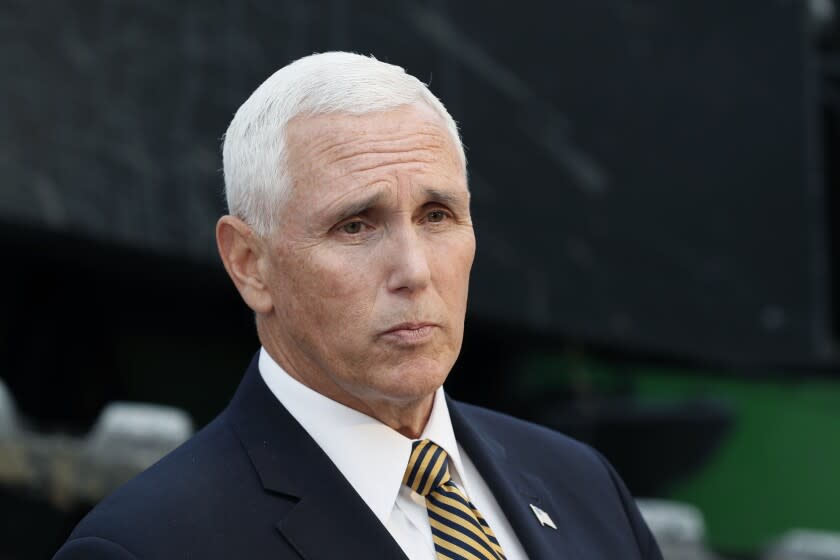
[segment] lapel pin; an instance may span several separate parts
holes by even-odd
[[[533,504],[529,504],[530,507],[538,520],[542,526],[548,526],[556,530],[557,528],[555,524],[549,515],[544,511]]]

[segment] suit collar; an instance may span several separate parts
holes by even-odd
[[[575,558],[576,550],[563,548],[564,543],[574,543],[575,537],[571,534],[564,534],[575,524],[562,522],[559,516],[563,510],[557,508],[547,486],[539,476],[509,453],[506,446],[487,430],[477,429],[476,422],[466,420],[464,406],[448,397],[449,411],[456,437],[490,489],[526,552],[529,558]],[[541,525],[532,509],[531,504],[549,513],[557,524],[557,530]]]
[[[260,375],[255,356],[227,410],[229,420],[255,468],[265,491],[270,494],[281,495],[296,501],[290,512],[276,522],[276,527],[305,560],[323,560],[341,557],[405,558],[398,544],[317,444],[271,394]]]

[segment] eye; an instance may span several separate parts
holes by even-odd
[[[427,214],[427,219],[429,222],[436,223],[444,221],[447,217],[447,213],[443,210],[433,210]]]
[[[360,221],[351,221],[341,226],[341,230],[345,233],[353,235],[361,232],[364,226],[364,224]]]

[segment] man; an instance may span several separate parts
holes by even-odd
[[[460,352],[470,271],[475,250],[464,154],[454,120],[423,84],[397,67],[349,53],[327,53],[299,59],[268,78],[237,111],[224,140],[224,171],[230,214],[217,222],[217,244],[226,269],[247,305],[254,311],[261,345],[228,409],[191,440],[106,499],[78,526],[56,559],[247,558],[295,559],[360,558],[655,559],[661,556],[626,489],[606,461],[593,450],[546,429],[448,399],[441,387]]]

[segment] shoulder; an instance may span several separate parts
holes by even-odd
[[[545,463],[548,457],[557,457],[564,465],[575,464],[585,468],[599,468],[606,474],[604,467],[605,460],[599,453],[588,445],[574,439],[552,429],[502,413],[481,407],[451,400],[450,402],[471,426],[475,430],[502,444],[508,454],[527,462],[531,459],[539,459],[539,462]]]
[[[603,455],[592,447],[550,428],[481,407],[454,401],[450,401],[475,434],[490,446],[498,446],[512,465],[538,476],[545,481],[566,486],[566,491],[576,493],[585,488],[590,500],[595,496],[612,501],[613,497],[624,498],[624,486],[617,474]]]
[[[578,529],[581,542],[598,542],[602,545],[610,539],[638,549],[639,557],[652,560],[661,560],[661,556],[650,532],[642,519],[634,500],[619,476],[603,455],[591,447],[554,430],[491,410],[450,400],[473,433],[482,439],[485,445],[498,446],[511,466],[521,473],[525,473],[542,488],[544,495],[554,497],[556,506],[572,513],[570,520]],[[585,541],[583,534],[590,534],[593,541]]]
[[[55,556],[53,560],[137,560],[137,557],[120,545],[104,538],[96,537],[80,537],[68,541]]]

